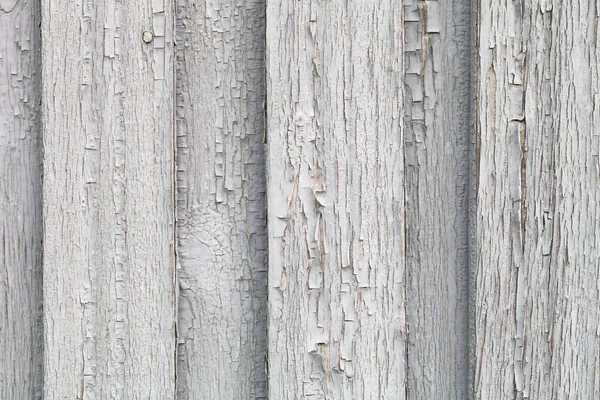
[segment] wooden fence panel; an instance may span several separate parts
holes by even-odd
[[[264,145],[264,2],[235,0],[215,1],[179,1],[177,7],[177,222],[179,276],[178,371],[178,399],[258,399],[267,397],[266,364],[267,267],[266,256],[266,187]]]
[[[599,34],[600,4],[596,1],[572,2],[549,1],[499,2],[487,0],[481,2],[478,57],[478,180],[476,297],[475,320],[475,398],[515,398],[547,399],[600,397],[600,342],[599,337],[600,301],[600,234],[599,137],[600,133]]]
[[[600,99],[600,1],[565,3],[558,0],[479,1],[394,0],[316,1],[274,0],[122,1],[0,0],[0,399],[62,398],[239,399],[461,398],[600,398],[600,234]]]
[[[40,95],[39,21],[38,4],[36,0],[9,0],[0,2],[0,399],[37,399],[41,397],[42,381],[42,326],[41,259],[42,255],[41,162]]]
[[[44,146],[43,210],[44,214],[44,398],[127,399],[139,398],[170,399],[175,398],[175,323],[174,200],[173,14],[172,3],[161,0],[145,1],[97,1],[43,0],[42,5],[42,58]]]
[[[350,3],[340,0],[319,3],[276,0],[267,2],[267,82],[269,273],[269,399],[405,398],[406,392],[406,296],[404,236],[404,170],[402,149],[403,61],[403,8],[401,2],[360,0]]]

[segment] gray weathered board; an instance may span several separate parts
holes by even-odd
[[[481,0],[478,34],[477,65],[477,123],[478,129],[476,239],[477,261],[473,268],[476,285],[473,315],[475,336],[472,344],[475,362],[474,393],[477,398],[600,399],[600,78],[600,0],[570,2],[541,0],[509,2],[506,6],[494,0]]]
[[[41,160],[42,156],[41,135],[40,23],[39,2],[35,0],[16,1],[0,0],[0,399],[32,399],[41,397],[43,372],[42,367],[43,338],[42,331],[42,181]]]
[[[535,0],[496,1],[348,0],[143,0],[0,0],[0,399],[443,399],[528,399],[600,398],[600,20],[600,1]]]

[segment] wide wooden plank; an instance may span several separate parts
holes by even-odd
[[[600,398],[600,307],[600,215],[599,156],[600,112],[599,29],[600,5],[598,1],[569,2],[538,0],[507,2],[482,0],[479,18],[478,88],[479,166],[477,226],[478,255],[476,284],[475,398]]]
[[[408,399],[468,399],[469,357],[469,202],[472,196],[470,185],[470,158],[471,136],[470,128],[471,44],[471,2],[467,0],[449,2],[444,1],[405,0],[404,4],[405,44],[405,92],[404,110],[406,229],[406,240],[408,351]]]
[[[41,399],[42,379],[42,315],[41,311],[42,299],[41,260],[42,254],[41,137],[39,104],[40,98],[40,62],[39,58],[40,40],[38,2],[34,0],[0,0],[0,399]]]
[[[361,0],[350,3],[343,0],[314,3],[289,0],[274,0],[267,3],[267,68],[269,280],[269,399],[405,398],[406,360],[404,215],[402,111],[403,97],[403,8],[401,2]]]
[[[42,53],[44,152],[43,210],[44,214],[44,397],[80,399],[134,398],[171,399],[175,397],[175,303],[173,141],[173,12],[171,2],[159,0],[147,1],[94,1],[42,0]]]
[[[177,3],[177,229],[180,296],[179,300],[177,390],[179,399],[258,399],[267,397],[267,382],[265,369],[267,300],[266,197],[264,143],[264,1],[227,0],[218,2],[185,0]]]

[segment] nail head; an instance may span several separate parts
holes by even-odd
[[[144,31],[142,35],[142,38],[145,43],[149,43],[152,42],[153,38],[153,33],[150,31]]]

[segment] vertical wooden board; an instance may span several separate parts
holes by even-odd
[[[470,0],[448,2],[442,1],[406,0],[404,4],[405,39],[404,43],[405,71],[405,90],[404,115],[406,224],[408,357],[408,398],[417,399],[468,398],[469,360],[469,249],[470,151],[471,11]]]
[[[44,177],[43,186],[44,236],[44,395],[45,399],[72,398],[82,399],[131,398],[170,399],[175,398],[175,327],[173,171],[173,10],[170,1],[91,1],[43,0],[42,5],[42,45]]]
[[[596,1],[563,4],[559,1],[526,1],[502,3],[482,0],[479,16],[478,93],[478,126],[480,143],[477,223],[478,256],[476,284],[475,398],[598,398],[600,394],[600,344],[599,335],[600,243],[598,138],[600,133],[599,30],[600,4]]]
[[[267,397],[267,382],[265,369],[267,297],[266,198],[264,143],[264,1],[227,0],[218,2],[185,0],[177,2],[177,246],[180,294],[179,300],[177,390],[179,399],[257,399]]]
[[[401,2],[360,0],[350,3],[342,0],[305,2],[275,0],[267,2],[267,71],[269,278],[269,399],[405,398],[406,360],[404,215],[402,111],[403,43],[403,8]]]
[[[0,0],[0,399],[41,399],[42,379],[42,315],[41,244],[42,240],[41,151],[41,137],[39,105],[40,98],[39,25],[39,3],[34,0]]]

